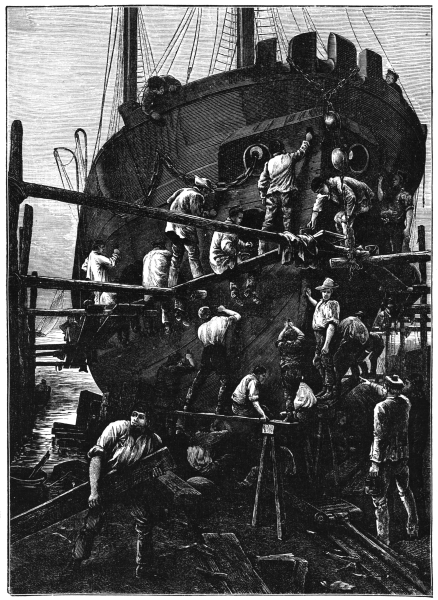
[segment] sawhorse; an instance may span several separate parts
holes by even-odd
[[[312,466],[313,468],[312,479],[314,484],[320,489],[322,488],[318,485],[318,477],[320,469],[320,460],[324,437],[326,436],[329,440],[331,457],[332,461],[334,484],[337,491],[339,487],[339,469],[336,450],[334,444],[332,431],[330,421],[335,418],[335,414],[334,410],[330,408],[326,410],[321,410],[318,414],[318,426],[316,434],[316,447]],[[308,442],[308,447],[310,446],[310,442]]]
[[[252,526],[255,527],[257,523],[263,475],[264,475],[266,459],[266,449],[269,444],[272,464],[276,517],[277,539],[283,540],[285,514],[284,511],[283,490],[281,476],[278,471],[274,435],[274,424],[263,424],[262,428],[263,442],[260,458],[259,470],[252,519]],[[281,490],[281,503],[280,500],[280,488]]]

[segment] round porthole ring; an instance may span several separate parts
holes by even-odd
[[[356,174],[360,174],[364,173],[367,169],[369,165],[369,161],[370,157],[368,149],[362,144],[358,143],[354,143],[356,144],[351,145],[348,151],[348,155],[349,165],[351,171]],[[365,164],[361,169],[356,169],[352,167],[350,160],[351,162],[350,156],[352,152],[354,152],[354,148],[359,148],[364,151],[366,155],[366,159]]]

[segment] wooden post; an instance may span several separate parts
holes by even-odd
[[[422,371],[425,381],[428,381],[429,376],[428,369],[427,331],[427,317],[426,313],[421,313],[420,318],[420,340],[422,360]],[[418,247],[419,251],[425,251],[426,247],[425,238],[425,227],[421,224],[418,228]],[[421,276],[421,284],[427,284],[427,269],[426,264],[420,263],[419,267]],[[426,306],[427,303],[427,292],[421,295],[421,303]]]
[[[405,317],[403,312],[400,317],[400,336],[399,353],[398,351],[399,357],[399,365],[400,377],[403,378],[405,373]]]
[[[33,207],[27,204],[24,206],[23,227],[20,227],[20,244],[19,267],[19,271],[20,275],[27,275],[28,273],[32,237],[33,223]],[[27,288],[23,285],[20,292],[20,299],[19,301],[22,306],[27,306]]]

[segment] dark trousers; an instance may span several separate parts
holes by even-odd
[[[266,207],[265,218],[262,226],[262,230],[267,231],[276,231],[276,221],[281,213],[283,225],[283,231],[291,231],[292,196],[292,192],[274,192],[266,197]]]
[[[332,387],[335,385],[335,372],[333,360],[333,353],[330,345],[328,354],[323,354],[321,351],[325,341],[326,335],[326,330],[316,330],[314,331],[316,343],[315,353],[313,361],[313,364],[320,374],[324,385]]]
[[[218,408],[224,409],[227,405],[226,398],[226,392],[228,383],[230,378],[229,365],[225,346],[221,345],[210,345],[203,348],[200,367],[187,394],[186,405],[192,405],[196,399],[201,387],[211,373],[215,371],[219,378],[220,386],[218,394]]]
[[[153,559],[152,532],[154,521],[149,499],[149,494],[143,490],[132,490],[126,498],[126,503],[129,504],[131,516],[134,518],[137,535],[137,542],[136,565],[149,566]],[[89,508],[84,519],[83,525],[76,539],[72,552],[74,559],[84,560],[90,557],[95,538],[101,531],[105,518],[105,502],[97,507]]]
[[[286,411],[291,415],[294,410],[294,402],[302,377],[302,370],[297,366],[285,364],[281,368],[281,378]]]
[[[353,375],[359,382],[358,373],[358,360],[363,349],[363,345],[356,340],[348,339],[342,339],[333,357],[333,361],[336,377],[336,384],[340,386],[343,377],[350,367]]]
[[[200,259],[200,251],[198,242],[192,242],[188,240],[182,239],[176,235],[172,237],[172,254],[171,263],[169,271],[169,278],[168,283],[169,287],[177,286],[179,272],[182,264],[185,252],[187,251],[188,259],[193,279],[203,276],[203,270]]]

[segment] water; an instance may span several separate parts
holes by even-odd
[[[25,444],[21,452],[12,464],[16,465],[31,466],[35,465],[38,461],[51,446],[52,440],[51,430],[54,422],[61,422],[71,424],[76,424],[76,412],[81,390],[87,390],[101,394],[90,373],[78,372],[77,368],[57,371],[53,365],[49,367],[36,367],[35,380],[38,384],[43,377],[52,388],[51,397],[47,404],[39,408],[35,424],[30,438]],[[78,456],[71,453],[67,456],[59,454],[56,448],[51,451],[50,459],[45,464],[44,470],[50,472],[55,464],[68,458],[74,458]],[[37,344],[60,343],[64,342],[62,331],[56,330],[46,337],[37,338]],[[49,357],[41,360],[51,360]]]

